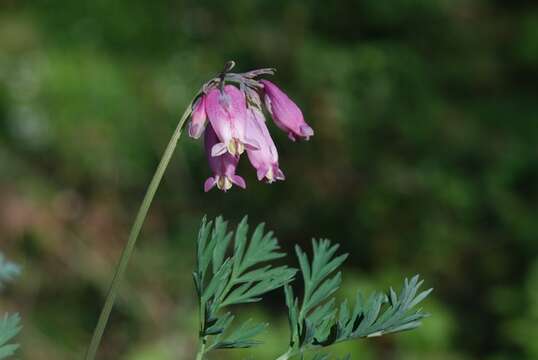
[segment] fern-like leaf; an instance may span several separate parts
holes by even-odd
[[[20,316],[17,314],[5,314],[0,320],[0,359],[3,359],[13,355],[19,346],[18,344],[9,343],[19,332],[21,328],[20,321]],[[0,253],[0,289],[5,282],[13,280],[20,272],[20,268],[15,264],[6,260],[2,253]]]
[[[262,343],[254,338],[266,329],[268,325],[267,323],[252,324],[252,320],[250,319],[245,322],[239,327],[222,340],[215,341],[214,348],[216,349],[239,348],[248,348]]]
[[[272,232],[265,232],[263,224],[258,225],[249,240],[247,216],[241,221],[234,233],[227,231],[227,223],[219,216],[214,222],[203,220],[198,236],[196,269],[193,274],[194,281],[201,311],[201,324],[200,335],[203,341],[208,342],[207,350],[251,347],[260,343],[254,338],[266,328],[267,324],[253,324],[249,320],[234,330],[230,328],[234,318],[229,312],[222,314],[222,310],[231,305],[261,301],[261,296],[268,292],[281,287],[293,280],[297,270],[284,266],[274,267],[266,262],[283,257],[284,253],[279,252],[279,246]],[[233,252],[228,257],[227,252],[233,239]]]
[[[21,329],[20,321],[20,317],[18,314],[14,314],[10,315],[6,314],[0,320],[0,359],[3,359],[13,355],[19,346],[18,344],[8,344],[19,332]]]
[[[339,245],[333,245],[327,240],[313,241],[313,257],[311,263],[301,247],[296,247],[296,251],[304,281],[304,294],[301,306],[299,306],[299,299],[294,296],[292,286],[286,285],[285,290],[286,304],[289,310],[290,340],[290,352],[301,353],[312,348],[328,346],[338,342],[360,338],[379,336],[386,334],[413,329],[419,326],[423,318],[427,316],[421,309],[413,310],[416,306],[429,295],[432,289],[418,292],[423,282],[416,275],[411,280],[405,279],[403,288],[398,296],[394,290],[390,289],[388,294],[374,293],[365,301],[362,295],[358,291],[352,310],[347,300],[343,301],[337,309],[335,299],[332,297],[339,287],[341,282],[341,273],[336,271],[346,259],[347,254],[335,256]]]
[[[413,329],[421,325],[421,319],[429,315],[422,311],[422,309],[414,310],[414,308],[430,294],[433,289],[430,289],[417,293],[423,282],[416,274],[411,280],[405,279],[404,284],[399,296],[397,296],[396,292],[391,288],[387,294],[376,293],[370,296],[368,301],[364,302],[362,295],[358,291],[354,311],[352,314],[346,309],[346,304],[341,308],[336,326],[338,335],[335,341],[342,341],[356,338],[380,336],[386,334]]]

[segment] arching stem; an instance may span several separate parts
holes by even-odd
[[[192,100],[180,119],[176,128],[166,148],[153,177],[148,187],[131,229],[128,240],[123,250],[114,274],[105,302],[100,315],[85,357],[86,360],[94,360],[97,352],[120,286],[122,280],[135,246],[141,230],[156,192],[160,184],[181,135],[185,123],[191,112],[192,106]]]

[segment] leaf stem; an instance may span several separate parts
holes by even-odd
[[[287,352],[278,357],[276,360],[286,360],[293,356],[294,354],[294,350],[291,348],[289,348]]]
[[[204,338],[200,338],[198,351],[196,356],[196,360],[203,360],[204,358],[205,353],[206,349],[205,350],[206,346],[207,336],[202,337]]]
[[[230,276],[230,280],[223,291],[222,294],[217,301],[217,309],[219,309],[227,305],[223,301],[227,299],[228,294],[232,289],[233,286],[237,284],[236,280],[236,276],[235,265],[232,270],[232,272]]]
[[[193,100],[190,103],[180,119],[176,128],[166,148],[158,166],[148,187],[145,195],[141,204],[130,232],[128,240],[123,250],[114,274],[105,302],[100,315],[85,357],[86,360],[94,360],[97,352],[105,329],[123,277],[141,230],[143,224],[145,220],[151,204],[175,149],[182,132],[183,127],[191,112]]]

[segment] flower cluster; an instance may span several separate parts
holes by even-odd
[[[284,180],[285,176],[279,165],[279,159],[276,147],[267,127],[262,102],[278,127],[287,133],[289,138],[294,141],[298,138],[309,139],[315,132],[306,122],[300,109],[286,94],[270,81],[255,79],[261,75],[274,75],[274,69],[261,69],[239,74],[229,72],[235,63],[230,62],[219,76],[205,84],[200,95],[194,103],[189,124],[189,135],[196,139],[204,135],[205,150],[213,176],[205,181],[204,188],[206,192],[216,186],[219,190],[228,191],[234,184],[242,188],[246,187],[245,180],[235,172],[242,154],[246,151],[250,163],[256,170],[258,180],[270,183],[277,180]]]

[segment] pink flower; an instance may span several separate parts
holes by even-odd
[[[192,111],[191,120],[188,131],[191,138],[197,139],[201,136],[204,130],[206,125],[207,117],[205,107],[205,100],[206,96],[205,94],[201,96],[193,107]]]
[[[224,154],[217,156],[213,156],[211,152],[214,146],[220,141],[212,127],[208,126],[206,129],[204,138],[206,153],[210,167],[213,173],[213,176],[207,179],[204,184],[204,189],[206,193],[216,185],[218,189],[225,191],[229,190],[232,186],[234,184],[244,189],[246,185],[245,181],[242,177],[235,174],[237,166],[239,161],[239,157],[234,156],[226,152]]]
[[[267,80],[260,80],[264,87],[264,99],[267,109],[271,114],[277,126],[287,133],[290,139],[295,141],[295,137],[302,137],[308,140],[310,136],[314,136],[314,131],[304,120],[303,114],[297,105],[283,92],[274,84]]]
[[[255,150],[247,149],[247,154],[250,162],[257,172],[258,181],[264,178],[270,183],[276,180],[284,180],[285,178],[284,174],[279,167],[278,160],[278,153],[276,147],[265,123],[265,119],[263,114],[258,108],[252,107],[248,109],[249,118],[247,124],[247,135],[251,138],[256,140],[260,145],[259,149]]]
[[[245,136],[245,130],[247,119],[246,99],[244,93],[236,87],[232,85],[226,85],[222,94],[219,88],[213,88],[208,91],[205,103],[205,109],[211,124],[220,141],[215,144],[211,149],[211,155],[216,156],[221,155],[227,152],[233,155],[238,155],[242,154],[245,148],[253,149],[257,149],[259,146],[255,140],[249,139]]]
[[[213,175],[205,181],[204,188],[206,192],[215,187],[225,191],[229,190],[234,184],[242,188],[246,187],[245,180],[236,174],[237,167],[241,154],[246,151],[250,162],[256,171],[258,180],[270,183],[279,180],[284,180],[285,176],[279,165],[279,154],[267,126],[263,111],[264,104],[277,126],[286,132],[291,140],[295,141],[297,137],[307,139],[314,135],[314,131],[305,121],[301,110],[283,91],[270,81],[261,79],[261,75],[274,75],[275,69],[270,68],[258,69],[243,73],[231,73],[234,62],[228,62],[220,73],[203,85],[191,110],[191,119],[188,130],[190,136],[197,139],[205,132],[204,138],[206,154]]]

